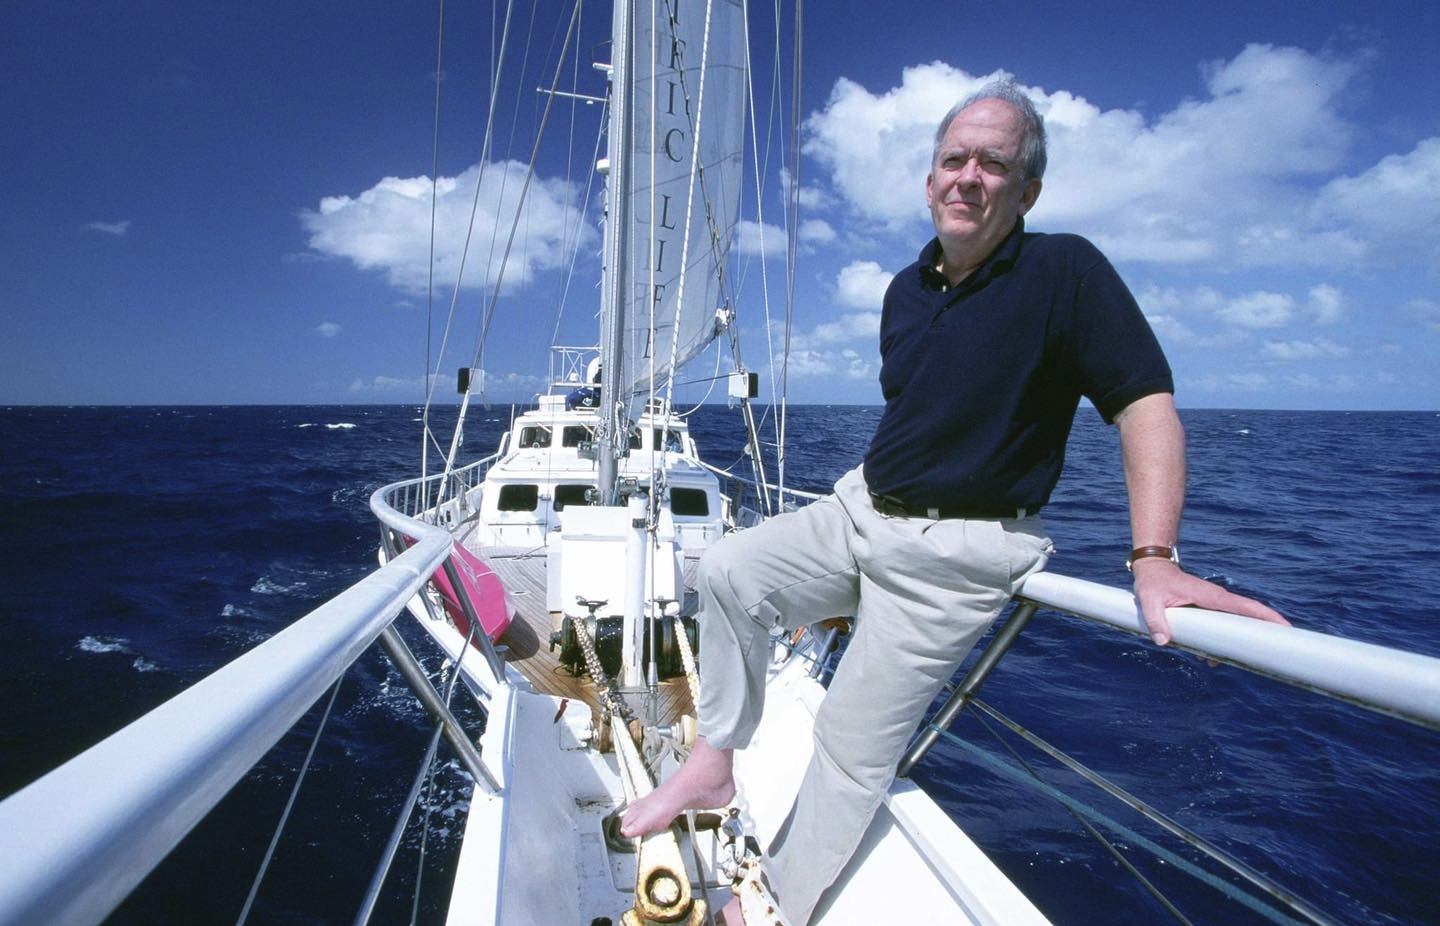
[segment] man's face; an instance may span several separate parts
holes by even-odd
[[[1038,197],[1042,183],[1036,178],[1025,179],[1021,155],[1023,127],[1019,113],[1007,102],[992,99],[981,101],[959,112],[948,128],[926,185],[927,200],[942,246],[959,245],[986,257],[1011,229],[1017,219],[1029,211]]]

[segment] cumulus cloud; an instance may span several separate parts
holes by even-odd
[[[133,223],[129,220],[121,220],[113,222],[97,221],[88,223],[83,227],[87,230],[118,237],[124,237]]]
[[[856,261],[840,270],[836,286],[837,299],[841,304],[851,307],[877,310],[881,307],[884,295],[893,277],[893,273],[885,270],[875,261]]]
[[[835,230],[828,222],[818,219],[809,219],[801,222],[798,232],[799,240],[806,243],[815,244],[826,244],[834,241],[837,237]]]
[[[325,338],[334,338],[342,331],[341,326],[337,323],[327,321],[322,323],[315,328],[316,333]]]
[[[852,349],[831,350],[797,349],[789,354],[788,376],[799,379],[808,378],[820,379],[836,377],[853,380],[872,381],[878,374],[878,363],[865,359],[860,353]]]
[[[1309,341],[1298,340],[1265,342],[1260,355],[1267,360],[1284,361],[1302,361],[1324,359],[1341,359],[1350,355],[1349,348],[1323,338]]]
[[[880,312],[847,313],[832,321],[821,323],[808,332],[798,333],[792,337],[792,347],[803,349],[813,348],[819,346],[861,341],[871,345],[877,345],[880,323]]]
[[[1343,108],[1364,66],[1364,57],[1317,54],[1300,49],[1257,44],[1203,68],[1196,94],[1166,111],[1150,115],[1137,109],[1103,109],[1067,89],[1025,88],[1047,120],[1051,159],[1043,192],[1028,221],[1033,228],[1077,231],[1094,239],[1115,260],[1187,265],[1225,261],[1234,266],[1357,266],[1391,253],[1396,244],[1440,255],[1440,138],[1425,139],[1407,153],[1391,155],[1353,176],[1343,176],[1358,130]],[[875,93],[848,79],[837,80],[825,105],[808,120],[807,152],[823,165],[845,211],[874,228],[912,235],[929,220],[922,197],[936,122],[944,110],[937,102],[962,98],[996,75],[977,76],[939,62],[905,69],[897,86]]]
[[[1309,287],[1302,298],[1290,294],[1263,290],[1228,296],[1213,286],[1203,285],[1190,288],[1147,286],[1137,292],[1136,297],[1152,326],[1164,339],[1216,346],[1220,341],[1213,332],[1203,337],[1198,336],[1181,319],[1190,317],[1198,325],[1216,325],[1245,330],[1275,329],[1307,320],[1318,327],[1336,325],[1345,318],[1350,300],[1340,288],[1326,282]]]
[[[737,223],[735,231],[735,246],[739,254],[749,256],[781,256],[785,254],[787,246],[787,236],[784,228],[768,223],[743,220]]]
[[[426,377],[403,378],[377,375],[368,380],[357,378],[352,381],[348,390],[351,395],[378,398],[402,397],[413,398],[425,395]]]
[[[1440,256],[1436,233],[1440,225],[1440,137],[1422,140],[1409,154],[1384,156],[1375,166],[1355,176],[1340,177],[1329,182],[1320,190],[1314,211],[1319,220],[1337,225],[1366,240],[1383,240],[1401,246],[1417,243],[1430,254]]]
[[[315,210],[301,211],[300,218],[313,251],[351,261],[360,268],[382,272],[393,286],[412,291],[425,290],[430,272],[431,180],[425,177],[403,178],[387,177],[357,196],[326,196]],[[501,273],[501,261],[525,185],[525,166],[512,160],[471,167],[456,177],[442,177],[435,185],[435,279],[442,287],[453,287],[460,269],[474,203],[475,216],[462,287],[472,288],[492,286]],[[524,285],[540,271],[564,266],[576,248],[592,247],[599,233],[583,222],[580,206],[581,188],[566,181],[536,178],[531,181],[504,279],[509,286]]]
[[[794,175],[787,169],[780,169],[780,180],[783,188],[788,194],[792,194],[799,206],[803,209],[810,209],[819,208],[824,200],[823,192],[815,186],[802,184],[796,189]]]
[[[1289,323],[1295,313],[1295,301],[1290,295],[1260,291],[1243,295],[1227,301],[1218,311],[1219,318],[1231,324],[1244,328],[1256,329],[1281,327]]]
[[[900,86],[879,95],[846,78],[838,79],[823,109],[808,118],[805,151],[828,169],[831,182],[851,208],[865,218],[901,228],[926,215],[923,180],[927,172],[936,123],[943,112],[936,112],[936,100],[956,99],[978,88],[986,81],[939,62],[903,70]]]
[[[1307,302],[1307,311],[1317,325],[1332,325],[1341,321],[1346,313],[1346,297],[1340,289],[1328,284],[1320,284],[1310,289]]]
[[[1268,391],[1273,387],[1271,378],[1262,373],[1246,372],[1230,372],[1205,375],[1191,379],[1186,384],[1201,390],[1225,393],[1258,393]]]

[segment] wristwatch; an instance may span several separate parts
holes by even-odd
[[[1179,566],[1180,560],[1178,549],[1178,545],[1153,545],[1139,547],[1131,550],[1125,562],[1126,569],[1133,572],[1133,565],[1135,561],[1145,558],[1166,558]]]

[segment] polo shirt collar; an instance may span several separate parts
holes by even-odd
[[[1024,222],[1023,217],[1018,219],[1012,229],[991,254],[973,273],[962,282],[961,287],[967,289],[980,285],[1012,268],[1019,258],[1023,240]],[[942,289],[948,288],[948,280],[935,267],[941,255],[941,246],[937,236],[921,249],[918,262],[922,279],[929,288]]]

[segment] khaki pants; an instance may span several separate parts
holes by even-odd
[[[1052,548],[1039,519],[938,520],[882,516],[874,510],[859,468],[840,479],[832,496],[739,533],[710,548],[702,558],[698,582],[702,671],[699,730],[715,748],[741,748],[749,742],[762,712],[772,626],[792,629],[830,616],[855,616],[855,632],[816,718],[814,753],[792,811],[769,849],[766,870],[787,916],[798,925],[807,922],[821,894],[845,865],[893,779],[897,763],[927,707],[1026,576],[1042,568]]]

